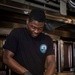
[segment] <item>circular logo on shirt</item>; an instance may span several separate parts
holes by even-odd
[[[43,53],[45,53],[47,49],[47,45],[46,44],[42,44],[41,46],[40,44],[40,51]]]

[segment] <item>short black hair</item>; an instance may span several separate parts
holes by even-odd
[[[29,15],[29,21],[35,20],[39,22],[45,22],[46,18],[45,14],[43,10],[38,8],[35,8],[34,10],[33,8]]]

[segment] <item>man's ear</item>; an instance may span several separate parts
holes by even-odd
[[[29,19],[27,17],[26,24],[30,23],[29,22]]]

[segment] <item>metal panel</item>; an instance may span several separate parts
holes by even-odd
[[[46,3],[45,1],[41,0],[34,0],[37,1],[42,2],[44,5],[42,6],[43,5],[32,3],[33,2],[28,2],[24,0],[10,0],[12,1],[20,3],[25,4],[29,6],[31,6],[39,8],[46,10],[52,11],[55,12],[59,12],[59,10],[54,9],[46,7],[45,5],[44,7],[45,4],[51,5],[56,7],[60,7],[60,6],[52,2]]]
[[[66,2],[65,2],[62,0],[60,0],[60,13],[63,15],[67,15],[67,6]]]

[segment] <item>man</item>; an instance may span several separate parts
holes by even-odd
[[[39,9],[33,9],[30,13],[30,14],[26,22],[27,22],[27,27],[25,28],[19,28],[12,30],[10,34],[9,34],[3,47],[3,49],[5,49],[3,56],[3,60],[6,65],[11,69],[11,75],[45,75],[43,74],[48,75],[53,75],[55,71],[55,59],[53,47],[53,43],[51,38],[43,33],[42,33],[45,23],[45,14],[43,10]],[[46,71],[45,69],[46,67]]]

